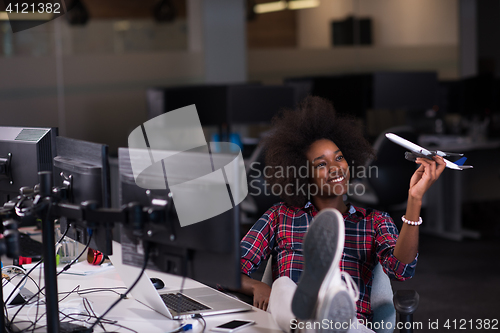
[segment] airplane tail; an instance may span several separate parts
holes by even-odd
[[[457,164],[459,166],[463,166],[463,165],[467,159],[466,157],[463,157],[458,160],[453,163]]]
[[[474,166],[467,165],[463,165],[467,159],[466,157],[463,157],[458,160],[454,162],[461,170],[468,169],[474,168],[472,167]]]

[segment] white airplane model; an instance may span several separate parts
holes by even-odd
[[[397,144],[411,151],[405,153],[405,158],[411,161],[415,161],[417,157],[430,158],[437,155],[443,157],[454,156],[463,156],[463,154],[455,153],[449,153],[437,150],[435,151],[431,151],[417,145],[395,134],[391,133],[386,133],[385,135],[388,139]],[[473,168],[472,166],[468,165],[463,165],[467,158],[463,157],[456,162],[452,162],[443,158],[446,164],[446,167],[452,169],[457,170],[461,170]]]

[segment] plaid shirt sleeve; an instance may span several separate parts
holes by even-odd
[[[399,234],[397,228],[392,219],[387,213],[382,213],[375,217],[374,225],[376,233],[375,243],[377,255],[382,266],[390,278],[395,280],[404,281],[413,277],[418,259],[418,254],[412,262],[408,264],[405,264],[398,260],[393,254],[394,248]]]
[[[273,224],[274,221],[277,217],[277,213],[276,206],[273,206],[258,220],[244,237],[240,243],[241,251],[241,257],[240,264],[242,273],[249,275],[258,268],[261,262],[267,260],[274,245],[275,235]]]

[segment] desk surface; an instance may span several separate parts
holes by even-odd
[[[141,304],[130,296],[122,301],[104,318],[113,320],[130,329],[121,328],[111,325],[104,326],[108,331],[125,332],[131,332],[135,331],[152,333],[157,332],[167,332],[178,327],[180,322],[169,319]],[[58,287],[60,299],[79,286],[81,290],[89,288],[106,288],[125,287],[115,269],[87,276],[82,276],[62,274],[58,277]],[[281,331],[269,313],[263,311],[253,307],[251,311],[222,315],[204,316],[207,324],[206,333],[213,327],[235,319],[255,320],[256,324],[238,331],[242,333],[263,332],[269,333]],[[118,294],[108,291],[82,295],[72,294],[67,298],[59,303],[59,311],[70,313],[78,313],[79,309],[83,309],[83,297],[87,298],[91,303],[95,312],[99,315],[105,312],[110,305],[118,298]],[[146,270],[149,276],[161,278],[169,289],[180,289],[182,278],[160,272]],[[32,306],[26,306],[16,318],[15,322],[27,320],[31,321],[35,318],[36,308]],[[190,279],[185,280],[184,289],[200,287],[200,283]],[[193,323],[193,333],[202,332],[201,322],[192,319],[188,322]],[[26,286],[32,293],[37,290],[33,282],[29,281]],[[36,282],[41,273],[38,267],[31,275]],[[8,308],[9,318],[16,312],[18,307]],[[104,332],[101,327],[96,326],[93,332]],[[42,305],[38,313],[44,313],[46,309]],[[45,332],[43,328],[34,332]],[[18,327],[27,327],[20,323]],[[43,285],[43,275],[40,284]],[[89,320],[92,324],[95,319]],[[118,291],[123,292],[125,288]],[[40,325],[44,325],[42,320]]]

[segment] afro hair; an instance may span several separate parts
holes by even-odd
[[[305,193],[297,189],[306,188],[309,181],[308,177],[301,176],[301,172],[283,172],[283,170],[299,170],[309,167],[306,154],[312,143],[321,139],[328,139],[335,143],[341,150],[352,171],[364,166],[367,159],[375,157],[373,149],[363,135],[363,131],[356,118],[336,113],[331,102],[323,98],[308,95],[298,106],[295,110],[284,110],[272,119],[273,130],[264,140],[266,152],[265,160],[267,169],[265,175],[266,181],[272,186],[276,184],[282,189],[287,187],[287,191],[281,191],[280,197],[290,206],[303,207],[309,199]],[[356,172],[350,172],[353,177]]]

